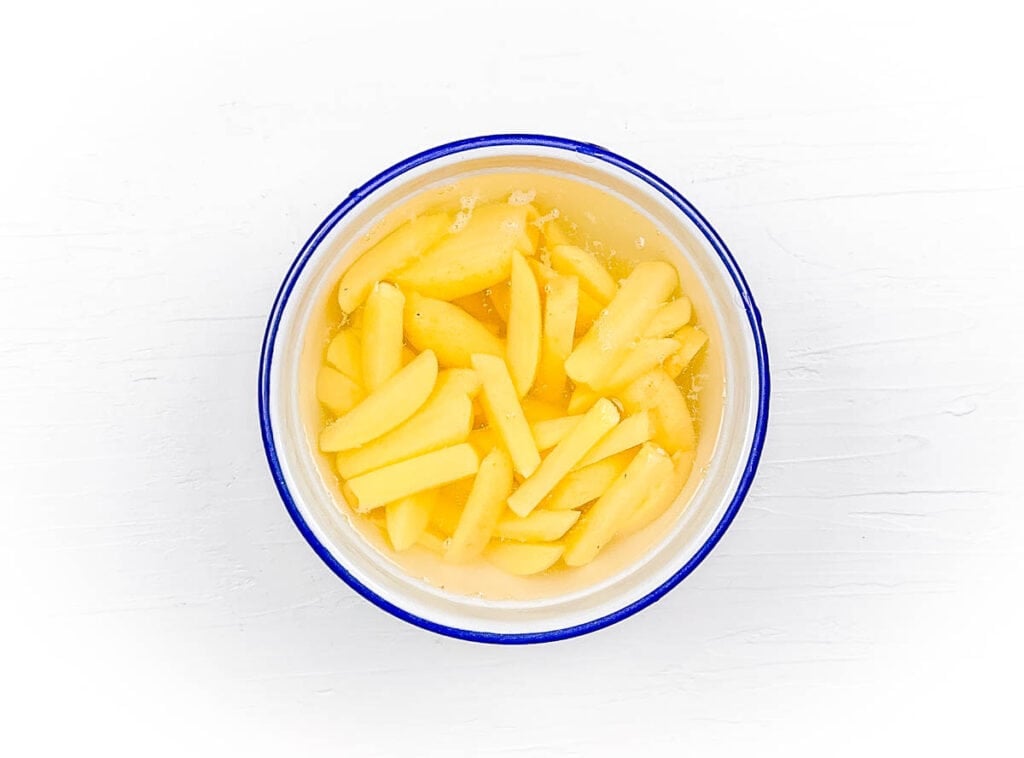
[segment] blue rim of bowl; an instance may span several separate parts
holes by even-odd
[[[379,608],[408,623],[439,634],[468,641],[498,644],[527,644],[557,641],[594,632],[627,618],[659,600],[693,571],[717,544],[734,519],[755,477],[767,430],[770,386],[767,348],[759,312],[742,272],[722,239],[700,212],[672,186],[641,166],[602,147],[565,138],[534,134],[494,134],[453,141],[418,153],[386,169],[355,190],[322,221],[302,248],[290,267],[277,294],[267,324],[260,357],[258,396],[262,440],[270,469],[280,495],[297,528],[324,563],[352,589]],[[660,586],[624,607],[601,617],[568,627],[546,631],[519,633],[503,633],[469,630],[437,623],[409,612],[379,595],[363,584],[338,561],[317,538],[299,511],[285,480],[278,456],[270,414],[270,379],[275,340],[281,318],[295,283],[309,259],[338,222],[370,194],[410,170],[443,157],[476,149],[506,146],[535,146],[560,149],[600,160],[622,169],[660,192],[694,223],[720,257],[740,294],[755,342],[759,383],[756,425],[749,455],[739,484],[730,504],[708,539],[686,563]]]

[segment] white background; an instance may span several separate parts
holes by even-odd
[[[471,755],[838,754],[1009,751],[1018,743],[1022,552],[1022,214],[1024,205],[1019,22],[998,6],[884,3],[457,3],[438,1],[399,6],[389,2],[8,5],[0,31],[0,652],[0,753],[210,754]],[[385,166],[437,142],[494,131],[538,131],[595,141],[644,164],[678,187],[710,218],[742,264],[764,315],[775,381],[770,435],[758,479],[737,521],[711,557],[669,597],[631,620],[586,638],[541,647],[503,648],[460,643],[405,626],[357,597],[322,565],[288,519],[267,474],[256,422],[256,366],[266,314],[290,259],[323,216],[351,190]]]

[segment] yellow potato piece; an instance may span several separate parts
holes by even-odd
[[[606,381],[592,388],[599,392],[609,392],[625,386],[643,374],[663,364],[670,357],[680,349],[680,343],[673,339],[642,339],[622,353],[620,362],[611,375]]]
[[[539,421],[531,424],[531,430],[539,451],[543,452],[557,445],[579,422],[584,417],[582,414],[557,418]]]
[[[319,369],[316,382],[316,392],[318,400],[335,416],[340,416],[348,412],[366,396],[362,388],[346,375],[328,366],[324,366]]]
[[[371,392],[396,373],[402,366],[404,295],[393,285],[383,282],[376,285],[367,298],[364,310],[362,348],[361,352],[362,372],[366,388]]]
[[[571,414],[575,414],[584,413],[592,407],[596,401],[602,397],[602,395],[583,384],[578,384],[574,389],[570,397],[567,410]]]
[[[494,536],[498,538],[523,542],[550,542],[560,539],[575,523],[579,517],[579,512],[572,510],[553,511],[542,509],[537,509],[524,518],[508,513],[499,520],[494,530]]]
[[[443,555],[446,548],[446,538],[438,534],[428,527],[422,533],[415,544],[439,555]]]
[[[437,377],[437,361],[433,351],[424,351],[345,415],[337,419],[324,429],[320,436],[320,447],[323,452],[335,452],[356,448],[381,436],[402,423],[420,408],[430,395]]]
[[[679,350],[666,360],[664,368],[671,378],[675,379],[686,369],[700,350],[708,341],[707,335],[697,327],[684,327],[673,337],[679,344]]]
[[[676,299],[661,306],[656,312],[644,332],[644,337],[656,339],[670,336],[682,327],[689,323],[692,315],[692,303],[686,296],[681,296]]]
[[[363,380],[361,362],[361,349],[359,332],[351,328],[345,327],[338,331],[327,346],[326,361],[343,373],[359,385],[363,387]]]
[[[690,450],[696,447],[696,435],[692,419],[685,399],[680,388],[664,370],[657,369],[640,377],[621,391],[620,397],[626,408],[631,412],[650,409],[654,411],[657,428],[655,439],[671,453],[681,450]]]
[[[564,547],[559,544],[548,544],[505,542],[492,542],[484,551],[484,557],[495,566],[507,573],[520,576],[536,574],[544,571],[551,567],[561,557]]]
[[[521,405],[528,421],[531,424],[546,420],[550,420],[565,417],[565,409],[556,404],[543,401],[531,396],[528,396],[521,399]]]
[[[626,451],[569,473],[555,488],[543,504],[547,510],[564,510],[578,508],[600,497],[626,468],[635,455],[633,451]]]
[[[614,279],[605,266],[592,254],[578,247],[570,245],[556,245],[549,248],[552,268],[561,273],[578,277],[580,288],[600,302],[607,304],[614,298],[618,288]]]
[[[474,352],[500,356],[504,354],[504,344],[477,320],[458,307],[446,301],[425,297],[413,292],[407,297],[404,318],[405,332],[411,344],[418,350],[433,350],[437,356],[439,364],[443,366],[470,367],[470,357]]]
[[[385,511],[387,533],[393,548],[400,552],[408,549],[418,542],[426,529],[432,512],[437,501],[438,491],[435,489],[415,494],[397,501],[387,504]]]
[[[512,257],[510,313],[506,338],[507,359],[510,373],[519,396],[525,396],[534,383],[540,357],[541,341],[541,307],[539,290],[534,276],[522,255],[517,252]]]
[[[394,464],[348,480],[343,489],[351,505],[359,512],[365,512],[410,495],[437,487],[476,473],[480,462],[479,457],[473,447],[466,442]]]
[[[505,361],[498,357],[482,354],[472,355],[472,365],[481,379],[482,386],[480,398],[491,428],[496,431],[512,459],[516,470],[524,477],[530,476],[540,463],[540,457]]]
[[[577,465],[576,469],[595,463],[608,457],[637,446],[652,439],[657,432],[657,426],[651,412],[645,410],[629,416],[621,420],[619,424],[601,439]]]
[[[439,371],[434,395],[449,387],[472,398],[476,397],[480,389],[480,379],[476,372],[469,368],[451,368]]]
[[[505,506],[505,501],[513,487],[513,473],[512,462],[507,453],[500,448],[494,448],[481,462],[470,493],[444,558],[450,562],[465,562],[479,555],[487,544]]]
[[[672,467],[672,462],[663,449],[646,442],[634,459],[612,485],[583,516],[566,536],[563,558],[567,566],[581,566],[591,562],[611,539],[648,493],[648,482],[659,481]]]
[[[473,413],[472,402],[457,384],[451,383],[437,389],[423,406],[405,422],[389,432],[359,448],[338,453],[337,468],[346,479],[432,451],[466,441],[472,427]]]
[[[575,381],[593,386],[601,384],[617,367],[621,353],[642,334],[658,307],[678,285],[678,277],[674,268],[666,262],[641,262],[624,281],[618,293],[595,324],[579,342],[565,364],[567,375]]]
[[[551,219],[543,224],[542,231],[545,243],[548,248],[557,245],[569,245],[573,243],[564,226],[555,219]]]
[[[508,499],[508,507],[521,518],[528,515],[540,502],[598,441],[619,422],[619,412],[613,402],[602,398],[544,459],[534,473],[526,479]]]
[[[449,301],[491,287],[508,278],[510,274],[512,253],[517,249],[525,254],[534,254],[537,230],[530,221],[536,217],[536,210],[530,205],[513,206],[497,203],[476,208],[463,229],[443,239],[426,254],[394,276],[394,280],[405,288],[413,289],[424,295]]]
[[[577,277],[556,276],[544,284],[544,311],[541,356],[535,391],[542,398],[551,402],[561,402],[566,389],[565,360],[572,351],[579,301],[579,287]]]
[[[692,451],[686,452],[679,451],[672,456],[673,470],[667,473],[662,481],[654,486],[649,493],[623,524],[620,530],[620,534],[630,534],[644,528],[655,521],[666,511],[682,490],[692,471],[695,455]]]
[[[404,267],[441,239],[451,224],[451,217],[446,214],[432,214],[419,217],[401,226],[364,253],[351,265],[341,278],[338,293],[338,302],[343,312],[352,313],[364,302],[377,282],[389,278],[391,274]]]

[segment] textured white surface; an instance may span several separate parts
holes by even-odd
[[[1005,746],[1016,739],[1021,624],[1022,441],[1021,210],[1024,192],[1017,22],[997,6],[776,4],[626,4],[614,13],[552,3],[423,3],[412,9],[383,3],[322,5],[90,4],[7,9],[0,33],[4,102],[0,149],[0,590],[5,600],[0,636],[0,753],[18,755],[101,746],[108,754],[321,751],[345,755],[599,755],[684,752],[830,755]],[[771,431],[759,478],[738,520],[706,564],[664,600],[633,619],[586,639],[510,650],[449,641],[402,624],[357,598],[318,561],[287,518],[266,472],[255,416],[255,370],[264,320],[279,280],[300,244],[333,205],[381,167],[439,141],[492,131],[541,131],[597,141],[649,167],[680,188],[716,225],[744,268],[766,320],[775,385]]]

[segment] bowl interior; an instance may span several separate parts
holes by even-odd
[[[276,331],[271,340],[268,414],[279,480],[296,520],[323,558],[352,585],[388,609],[414,621],[472,635],[535,635],[590,624],[628,608],[663,589],[702,557],[717,531],[725,528],[754,444],[760,387],[757,347],[746,305],[728,267],[698,218],[689,218],[670,198],[626,168],[586,154],[537,145],[496,145],[443,155],[412,167],[350,200],[351,210],[331,217],[290,273]],[[609,546],[592,566],[551,577],[520,579],[447,567],[426,554],[389,558],[380,533],[348,515],[328,459],[317,451],[315,437],[321,416],[315,397],[307,390],[321,358],[329,321],[339,318],[333,290],[342,270],[402,217],[471,195],[483,199],[517,188],[529,190],[532,183],[540,183],[568,218],[616,219],[600,237],[615,253],[634,259],[661,258],[674,264],[711,340],[705,372],[713,379],[701,394],[701,441],[695,474],[669,513],[642,533]],[[629,229],[629,237],[615,238],[613,229]],[[622,224],[622,214],[633,214],[631,221]]]

